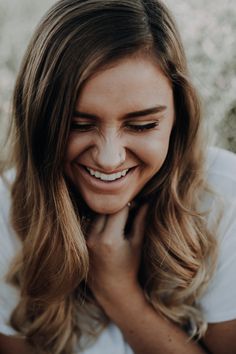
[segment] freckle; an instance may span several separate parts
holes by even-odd
[[[172,338],[168,335],[168,341],[169,343],[172,342]]]

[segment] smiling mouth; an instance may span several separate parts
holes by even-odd
[[[94,170],[86,166],[81,165],[88,174],[92,177],[96,179],[104,182],[111,183],[122,179],[129,174],[130,171],[134,169],[134,167],[127,169],[125,169],[119,172],[110,174],[101,173],[101,172]]]

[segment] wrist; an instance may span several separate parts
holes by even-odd
[[[119,289],[113,289],[111,293],[107,294],[108,293],[97,294],[96,299],[110,319],[118,324],[120,318],[122,319],[126,318],[126,314],[128,313],[131,315],[136,313],[137,309],[143,308],[147,306],[150,306],[146,299],[142,288],[137,284],[132,286],[126,287],[119,287]]]

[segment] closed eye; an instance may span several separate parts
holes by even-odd
[[[159,125],[159,121],[154,122],[145,124],[129,124],[128,123],[127,128],[132,130],[136,132],[142,132],[146,130],[154,129],[155,128]]]
[[[90,130],[94,128],[95,126],[95,124],[93,123],[89,123],[79,122],[81,123],[76,122],[72,122],[71,125],[71,130],[76,131],[85,132]]]
[[[145,124],[136,124],[130,123],[125,125],[126,128],[132,131],[137,132],[142,132],[144,131],[153,129],[159,126],[159,121],[154,121],[156,122],[153,122]],[[77,122],[72,122],[71,126],[71,130],[75,131],[84,132],[90,131],[96,127],[96,125],[95,123]]]

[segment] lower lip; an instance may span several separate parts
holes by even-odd
[[[78,164],[77,165],[78,169],[79,167],[80,174],[83,178],[85,183],[98,190],[106,192],[110,192],[115,190],[119,190],[128,183],[130,178],[132,178],[133,175],[136,169],[137,168],[132,168],[125,176],[118,179],[114,181],[103,181],[95,177],[91,176],[89,172],[86,171],[84,167]]]

